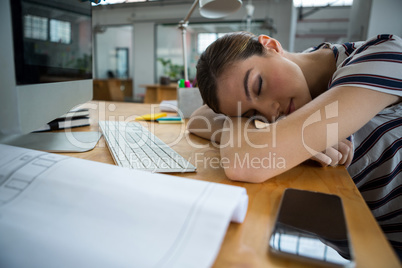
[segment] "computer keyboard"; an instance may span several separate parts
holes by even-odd
[[[137,122],[102,121],[99,121],[99,125],[106,140],[107,144],[116,164],[120,166],[134,169],[145,170],[153,172],[169,173],[172,172],[195,172],[196,168],[179,154],[158,138],[154,134]]]

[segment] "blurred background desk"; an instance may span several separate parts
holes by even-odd
[[[285,189],[290,187],[340,195],[344,205],[348,228],[350,229],[352,244],[356,262],[356,267],[366,268],[391,267],[400,267],[399,261],[346,170],[343,166],[322,168],[317,166],[302,164],[286,172],[263,183],[255,184],[229,181],[219,163],[220,156],[219,149],[209,141],[188,133],[184,124],[163,124],[143,122],[146,127],[185,158],[197,167],[197,173],[177,173],[172,175],[193,179],[238,186],[245,187],[249,197],[249,204],[246,218],[242,224],[230,223],[219,253],[215,261],[214,267],[311,267],[311,265],[302,264],[288,259],[280,259],[268,254],[268,243],[281,197]],[[98,130],[97,120],[109,120],[134,118],[139,115],[158,111],[151,111],[151,105],[143,104],[107,102],[91,102],[84,105],[91,110],[92,126],[76,128],[77,131],[90,131]],[[115,164],[102,136],[94,150],[83,153],[66,153],[65,155],[97,161],[110,164]]]
[[[158,103],[158,104],[163,100],[176,100],[177,98],[177,83],[173,83],[169,85],[154,84],[140,85],[140,87],[146,88],[145,94],[144,103]]]
[[[128,101],[132,100],[132,93],[133,83],[132,79],[123,79],[112,78],[108,79],[93,79],[93,100],[119,101]]]

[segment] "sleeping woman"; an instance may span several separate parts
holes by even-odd
[[[309,159],[317,160],[323,166],[345,165],[349,173],[381,226],[399,255],[402,251],[402,175],[401,171],[402,139],[402,38],[387,34],[376,36],[366,41],[341,44],[324,43],[301,53],[290,53],[283,49],[279,41],[265,35],[257,36],[242,31],[223,36],[210,45],[201,56],[197,65],[197,81],[205,105],[193,113],[188,126],[191,133],[219,143],[221,157],[225,159],[224,169],[228,179],[256,183],[261,183]],[[266,165],[263,160],[269,155],[281,160],[279,165]],[[253,161],[253,165],[238,165],[243,160]],[[259,127],[255,122],[264,122],[263,127]]]

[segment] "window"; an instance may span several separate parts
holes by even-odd
[[[197,50],[200,55],[212,42],[213,42],[220,37],[226,34],[224,33],[199,33],[198,35],[198,39]]]
[[[334,6],[351,6],[353,2],[353,0],[293,0],[294,6],[299,7],[301,6],[306,7],[310,7],[325,6],[329,5]]]
[[[31,15],[25,15],[24,20],[24,36],[25,38],[29,38],[41,40],[47,40],[48,38],[48,20],[47,18]]]
[[[49,18],[32,15],[24,15],[24,37],[34,39],[54,42],[67,44],[71,43],[71,23],[69,22],[51,19],[49,24]],[[50,31],[48,30],[50,27]]]
[[[188,75],[191,81],[196,75],[196,65],[200,56],[211,43],[217,39],[228,33],[245,30],[245,23],[241,20],[237,21],[207,22],[192,23],[188,26],[186,46],[187,44]],[[183,60],[182,39],[181,31],[177,27],[177,23],[170,24],[157,24],[156,29],[156,34],[155,81],[158,81],[160,76],[164,76],[164,69],[161,63],[158,59],[170,60],[175,65],[183,66],[184,64]],[[264,21],[260,20],[255,20],[251,25],[251,32],[256,35],[265,34],[272,29],[266,28]]]
[[[128,52],[129,54],[129,49],[127,48],[116,48],[116,76],[119,78],[128,78],[129,74],[129,57]]]
[[[68,44],[71,42],[71,23],[69,22],[52,19],[50,21],[50,41],[53,42],[57,42],[61,43]]]

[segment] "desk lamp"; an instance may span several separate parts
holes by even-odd
[[[240,8],[242,4],[242,0],[195,0],[193,4],[185,18],[179,22],[179,28],[182,32],[183,55],[184,67],[184,77],[185,81],[188,81],[187,59],[186,38],[186,31],[189,21],[189,19],[198,4],[200,9],[200,13],[203,17],[215,19],[213,18],[220,18],[228,15],[236,11]]]

